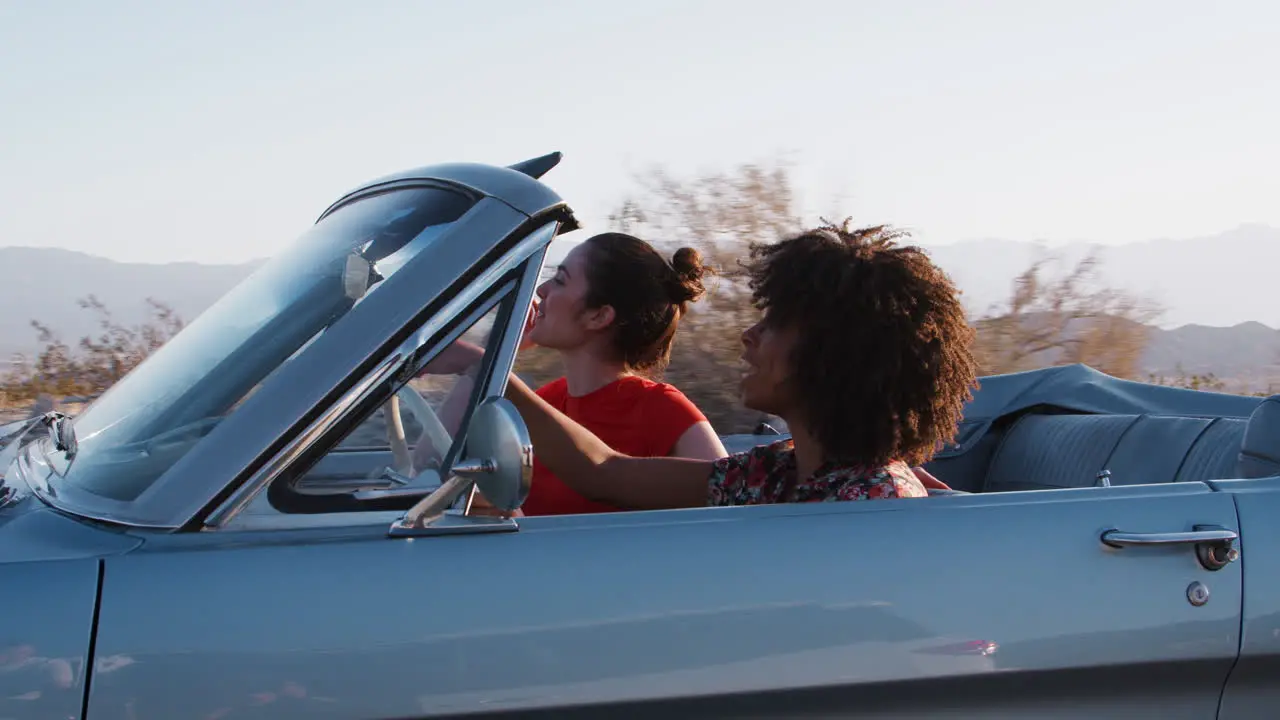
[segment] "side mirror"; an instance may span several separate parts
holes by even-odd
[[[514,512],[523,504],[531,488],[533,469],[533,451],[526,427],[514,405],[503,397],[490,397],[482,401],[474,412],[467,431],[467,458],[454,463],[449,478],[437,489],[410,509],[401,520],[392,525],[390,535],[397,536],[515,530],[515,524],[510,518],[461,518],[445,512],[472,481],[493,507],[507,513]]]
[[[494,507],[502,511],[513,512],[520,508],[530,492],[533,469],[533,451],[526,427],[515,406],[503,397],[490,397],[481,402],[475,411],[468,427],[467,441],[468,459],[455,463],[452,473],[473,480],[479,490]]]

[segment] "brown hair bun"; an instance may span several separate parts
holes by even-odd
[[[670,287],[670,296],[673,303],[680,304],[697,301],[705,292],[703,279],[709,270],[702,263],[702,257],[698,250],[690,247],[682,247],[675,252],[671,263],[678,281]]]

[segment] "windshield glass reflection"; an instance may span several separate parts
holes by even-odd
[[[439,188],[399,189],[363,199],[339,209],[311,228],[292,247],[255,272],[108,391],[73,422],[78,452],[59,468],[69,486],[113,500],[132,500],[236,408],[262,381],[335,323],[465,214],[474,203],[466,195]]]

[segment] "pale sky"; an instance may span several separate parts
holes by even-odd
[[[1214,234],[1248,222],[1280,226],[1280,3],[1264,0],[1215,3],[1166,0],[790,2],[665,0],[624,3],[611,0],[188,1],[0,0],[0,245],[65,247],[121,260],[237,262],[279,251],[340,194],[363,181],[399,170],[445,161],[512,162],[560,149],[566,160],[547,178],[594,231],[629,186],[629,173],[655,163],[683,172],[788,154],[794,159],[808,211],[907,226],[927,245],[976,238],[1115,243]]]

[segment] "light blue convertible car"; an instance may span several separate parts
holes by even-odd
[[[501,394],[549,241],[576,225],[569,208],[540,178],[560,160],[555,154],[506,168],[465,164],[430,166],[371,182],[337,201],[294,246],[247,279],[74,420],[51,414],[8,443],[0,501],[0,718],[119,720],[462,717],[629,718],[1043,717],[1280,718],[1280,402],[1120,382],[1079,366],[988,378],[967,411],[959,439],[928,467],[956,489],[925,499],[701,509],[511,519],[470,511],[476,486],[500,509],[517,508],[528,490],[531,455],[523,425]],[[419,373],[434,353],[461,336],[490,350],[472,394],[450,394],[449,379]],[[733,448],[774,439],[764,435],[726,438]]]

